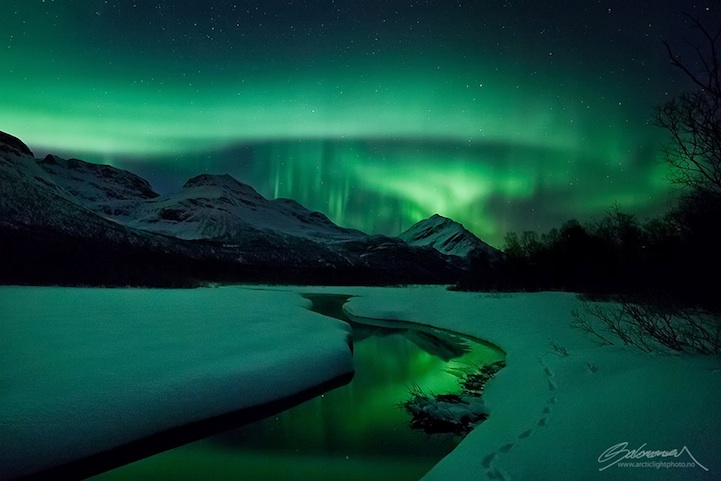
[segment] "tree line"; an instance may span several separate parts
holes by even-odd
[[[717,302],[719,291],[717,279],[721,270],[721,198],[717,196],[704,196],[697,193],[683,198],[677,206],[664,215],[644,221],[613,206],[602,219],[581,223],[575,219],[564,222],[561,226],[541,234],[531,231],[521,233],[509,232],[505,239],[504,257],[494,260],[481,251],[472,255],[471,274],[458,285],[460,289],[505,290],[562,290],[595,294],[655,294],[673,297],[686,302]]]

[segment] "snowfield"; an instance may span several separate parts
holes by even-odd
[[[694,480],[721,479],[721,363],[718,358],[675,354],[646,354],[636,350],[612,346],[598,347],[589,335],[569,326],[572,319],[570,311],[580,303],[574,295],[565,293],[512,294],[495,296],[476,293],[449,292],[440,287],[418,287],[409,289],[383,289],[359,292],[345,307],[354,316],[412,321],[448,329],[482,338],[499,346],[507,352],[507,365],[486,387],[484,398],[491,417],[467,436],[461,444],[424,477],[422,481],[471,480]],[[552,342],[566,350],[566,357],[551,346]]]
[[[305,308],[311,303],[291,292],[253,290],[229,287],[214,289],[178,290],[0,287],[0,478],[9,479],[79,459],[177,426],[282,399],[353,371],[349,340],[350,330],[347,324],[315,314]]]
[[[175,291],[128,289],[0,288],[0,427],[2,476],[10,477],[86,455],[188,421],[281,398],[353,370],[346,324],[309,312],[302,293],[354,294],[345,307],[351,316],[421,323],[482,338],[503,348],[507,364],[485,388],[484,401],[491,416],[425,476],[423,480],[721,480],[721,363],[718,358],[664,353],[648,354],[618,345],[599,347],[589,335],[570,327],[572,309],[580,303],[573,294],[559,293],[495,295],[453,292],[436,286],[396,288],[288,287],[259,290],[236,287]]]

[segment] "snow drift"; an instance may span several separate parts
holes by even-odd
[[[1,287],[0,292],[0,365],[0,478],[10,479],[72,462],[175,427],[282,399],[353,372],[348,325],[308,311],[308,302],[293,293],[233,288],[170,290],[49,288]]]

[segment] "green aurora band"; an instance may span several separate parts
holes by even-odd
[[[478,1],[451,9],[432,2],[421,9],[414,1],[399,8],[368,2],[377,9],[342,5],[334,15],[319,7],[269,7],[258,2],[213,2],[203,7],[186,2],[74,2],[73,8],[49,1],[1,2],[9,14],[9,27],[0,36],[7,44],[0,57],[6,73],[0,77],[0,128],[26,141],[39,155],[47,152],[115,165],[142,174],[161,191],[176,190],[188,177],[204,172],[229,173],[269,197],[290,197],[344,225],[371,233],[396,234],[435,212],[455,219],[491,244],[501,248],[507,230],[545,230],[573,217],[584,221],[603,214],[613,203],[644,217],[665,209],[672,193],[659,152],[666,134],[652,125],[653,107],[677,92],[659,40],[678,19],[651,2],[631,17],[583,8],[588,18],[605,13],[604,24],[585,25],[586,33],[578,38],[571,11],[542,27],[518,11],[503,25],[499,4],[484,10]]]

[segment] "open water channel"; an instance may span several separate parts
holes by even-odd
[[[391,479],[395,481],[417,480],[461,441],[461,437],[449,435],[428,435],[410,428],[410,417],[399,405],[410,397],[410,388],[416,386],[425,392],[439,394],[459,391],[459,373],[468,372],[478,366],[503,359],[505,354],[494,346],[449,332],[414,324],[375,320],[350,320],[341,308],[350,296],[322,294],[304,296],[313,302],[312,311],[349,322],[353,328],[355,376],[351,382],[272,417],[132,463],[92,478],[96,481],[157,480],[189,481],[196,480],[270,481],[275,480],[364,480]]]

